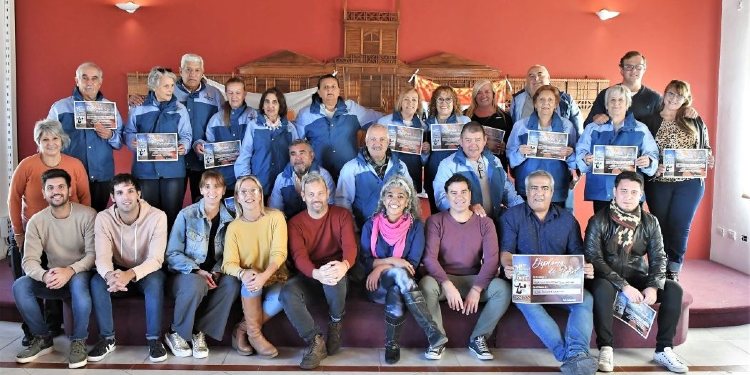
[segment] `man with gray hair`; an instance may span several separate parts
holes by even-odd
[[[121,148],[122,119],[116,108],[114,113],[115,119],[102,121],[97,120],[91,124],[76,125],[76,102],[111,102],[105,98],[100,90],[103,80],[103,73],[101,68],[93,62],[84,62],[76,68],[75,79],[76,86],[70,96],[59,100],[52,105],[47,118],[60,121],[64,130],[70,139],[70,145],[63,152],[80,160],[86,169],[89,181],[89,188],[91,195],[91,206],[98,211],[106,209],[109,199],[109,190],[110,182],[114,174],[114,164],[113,151]]]
[[[555,181],[550,173],[543,170],[538,170],[529,174],[526,179],[527,204],[510,207],[499,220],[501,231],[500,261],[506,277],[513,279],[513,254],[540,255],[583,255],[584,251],[579,223],[569,211],[551,204]],[[552,353],[558,361],[562,362],[561,371],[567,375],[592,375],[596,373],[598,365],[597,360],[589,354],[590,339],[593,327],[593,299],[590,293],[584,289],[582,303],[565,303],[553,305],[569,312],[564,336],[560,333],[560,329],[543,304],[516,304],[532,330]],[[581,265],[585,278],[593,280],[594,268],[590,263],[585,263]]]
[[[344,165],[340,172],[334,201],[336,205],[346,208],[353,213],[357,227],[361,228],[367,219],[374,213],[376,209],[380,191],[385,181],[393,175],[398,174],[404,176],[409,182],[413,183],[404,162],[399,160],[397,153],[392,153],[389,147],[389,139],[387,126],[380,124],[376,124],[369,127],[366,134],[366,147],[361,150],[355,159],[351,160]]]
[[[174,94],[179,102],[187,108],[192,128],[192,136],[194,153],[189,153],[185,156],[187,179],[189,184],[192,201],[196,202],[200,197],[199,184],[204,168],[202,157],[203,153],[203,143],[199,140],[205,140],[205,133],[208,122],[213,115],[218,112],[225,100],[221,91],[215,87],[208,85],[204,75],[204,65],[203,58],[197,54],[187,53],[181,57],[180,76],[175,84]]]

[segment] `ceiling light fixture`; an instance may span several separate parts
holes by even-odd
[[[127,2],[117,3],[116,6],[120,9],[132,14],[133,13],[141,6],[131,1]]]
[[[620,12],[606,9],[602,9],[594,13],[601,19],[599,20],[605,21],[616,17],[619,16]]]

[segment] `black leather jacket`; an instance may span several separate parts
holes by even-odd
[[[636,227],[633,247],[628,255],[618,244],[614,234],[618,225],[610,219],[610,208],[601,210],[589,220],[586,232],[584,244],[586,261],[593,264],[595,272],[595,277],[608,279],[616,288],[621,289],[635,280],[646,280],[646,287],[664,288],[667,260],[663,245],[663,240],[658,220],[650,213],[642,211],[640,224]]]

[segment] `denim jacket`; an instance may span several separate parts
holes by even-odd
[[[211,222],[205,214],[204,201],[200,201],[184,208],[179,213],[172,228],[166,250],[166,259],[169,269],[177,273],[187,274],[196,269],[206,260],[207,255]],[[223,258],[225,232],[229,224],[233,219],[232,215],[222,202],[219,213],[219,226],[217,230],[214,245],[216,264],[212,272],[220,272]]]

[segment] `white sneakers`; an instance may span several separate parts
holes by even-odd
[[[670,347],[666,347],[663,352],[655,352],[653,358],[655,362],[666,368],[670,371],[676,373],[684,373],[688,372],[688,366],[683,363],[678,356],[674,353]]]
[[[174,332],[175,333],[165,333],[165,342],[175,357],[187,357],[192,355],[192,350],[188,344],[178,333]]]
[[[604,346],[599,349],[598,369],[602,372],[612,372],[614,369],[613,348],[609,346]]]

